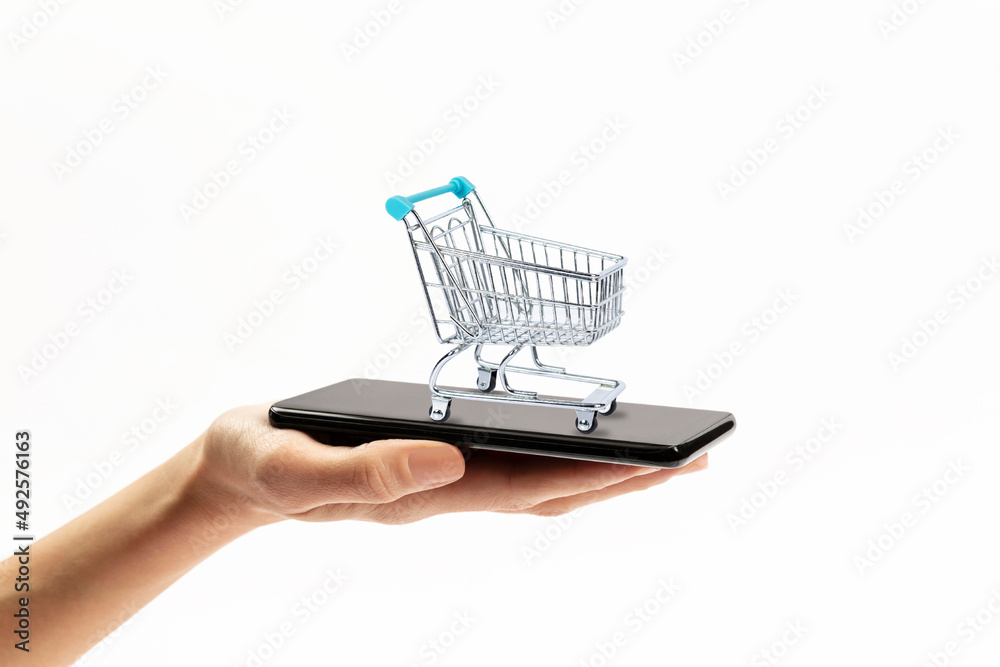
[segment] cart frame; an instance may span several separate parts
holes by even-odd
[[[406,197],[391,197],[386,204],[388,214],[405,223],[438,342],[456,345],[436,362],[428,382],[432,395],[429,417],[442,423],[450,417],[452,399],[528,404],[575,410],[577,430],[588,434],[597,428],[597,414],[612,415],[625,385],[622,381],[568,373],[565,368],[543,364],[538,355],[538,346],[578,347],[591,344],[616,327],[621,320],[624,289],[623,270],[628,261],[624,257],[496,228],[474,185],[459,176],[446,185]],[[595,386],[583,400],[545,396],[510,386],[508,373],[561,379]],[[441,387],[437,380],[445,366],[471,347],[478,370],[477,391]],[[459,205],[424,220],[414,204],[443,194],[453,194],[460,200]],[[481,353],[487,344],[512,347],[499,362],[486,360]],[[530,348],[532,366],[515,365],[510,362],[526,347]],[[493,392],[498,382],[504,393]]]

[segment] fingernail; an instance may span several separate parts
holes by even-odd
[[[450,445],[434,445],[420,448],[411,452],[408,458],[408,465],[411,476],[419,484],[426,486],[438,485],[459,479],[464,473],[464,459],[460,452]]]

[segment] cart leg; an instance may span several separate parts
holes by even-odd
[[[511,388],[507,380],[506,373],[506,369],[508,364],[524,346],[519,345],[513,348],[504,358],[500,363],[497,373],[501,385],[505,392],[510,394],[531,397],[536,397],[538,393],[528,391],[518,390]]]
[[[432,405],[429,412],[429,416],[433,421],[442,422],[447,421],[450,416],[451,410],[451,398],[436,395],[432,397]]]
[[[497,381],[497,371],[483,368],[479,368],[478,373],[477,388],[484,393],[488,393],[495,389]]]
[[[437,382],[439,375],[446,364],[454,359],[462,352],[470,347],[472,343],[463,343],[450,350],[443,356],[439,360],[435,365],[432,371],[429,381],[429,386],[431,391],[435,396],[440,394]]]
[[[495,389],[497,381],[497,367],[492,367],[482,359],[481,354],[483,348],[483,344],[479,344],[475,347],[474,356],[478,369],[477,389],[487,394]]]
[[[541,370],[557,374],[565,374],[566,368],[547,365],[542,363],[538,355],[538,351],[536,346],[531,346],[532,360],[536,367]]]
[[[584,410],[576,410],[576,428],[582,433],[587,434],[593,432],[597,427],[597,412]]]
[[[450,416],[450,411],[451,398],[442,395],[437,385],[437,381],[441,371],[446,364],[457,357],[462,352],[473,344],[471,343],[462,343],[446,353],[436,364],[431,374],[429,381],[429,386],[432,393],[432,405],[429,412],[430,419],[439,422],[446,422]]]

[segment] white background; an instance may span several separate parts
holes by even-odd
[[[1000,8],[988,1],[908,2],[903,15],[889,2],[587,2],[553,26],[549,3],[406,2],[357,54],[343,51],[387,3],[247,2],[223,12],[209,0],[155,4],[102,0],[66,3],[45,21],[38,1],[8,0],[2,14],[0,129],[3,433],[33,429],[37,533],[49,532],[170,457],[230,406],[276,400],[367,372],[386,379],[423,381],[442,348],[418,322],[424,306],[403,228],[382,210],[386,197],[434,187],[461,173],[476,183],[499,225],[553,238],[627,255],[632,288],[621,328],[567,360],[572,369],[622,378],[630,401],[728,410],[738,417],[737,433],[712,453],[710,470],[561,519],[454,514],[407,526],[281,524],[245,537],[203,563],[88,657],[91,665],[253,665],[252,652],[267,665],[767,665],[922,664],[954,642],[947,664],[979,666],[1000,654],[997,413],[1000,282],[984,262],[1000,253],[996,196],[1000,57],[995,30]],[[276,288],[285,298],[246,341],[230,347],[225,338]],[[180,212],[229,160],[239,160],[240,172],[195,216]],[[349,580],[305,621],[294,606],[339,569]],[[268,124],[278,108],[295,118],[248,162],[239,147]],[[313,254],[321,237],[339,248],[296,288],[284,276]],[[900,195],[859,234],[847,234],[861,207],[874,209],[895,180]],[[579,156],[610,121],[625,126],[592,162]],[[794,453],[819,433],[824,419],[839,425],[806,462]],[[735,169],[753,173],[728,197],[719,192]],[[275,653],[265,642],[286,621],[295,629]],[[147,421],[160,399],[178,405],[162,424]],[[544,186],[566,170],[571,184],[549,200]],[[122,435],[143,426],[152,433],[130,451]],[[397,183],[386,178],[412,157],[421,164]],[[655,600],[662,579],[681,587],[665,604]],[[123,291],[104,293],[116,270],[131,276]],[[449,635],[456,613],[475,619],[459,637]],[[769,309],[782,290],[794,298],[777,318]],[[69,173],[57,173],[72,151],[87,152]],[[79,330],[61,349],[51,347],[69,323]],[[107,302],[92,318],[79,309],[90,298]],[[159,68],[163,79],[141,88],[146,68]],[[767,146],[774,149],[762,166],[744,162]],[[944,318],[930,337],[920,327],[940,311]],[[113,129],[88,147],[104,118]],[[684,393],[705,372],[700,396]],[[649,604],[645,621],[636,623],[633,608]]]

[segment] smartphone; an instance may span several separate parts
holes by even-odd
[[[301,430],[324,444],[353,446],[373,440],[394,438],[436,440],[452,443],[464,449],[498,451],[663,468],[683,467],[729,436],[735,428],[735,419],[731,413],[620,402],[614,414],[602,416],[596,431],[585,435],[576,430],[574,410],[529,405],[454,399],[450,418],[443,423],[430,420],[431,392],[426,384],[360,379],[349,380],[278,402],[269,409],[269,421],[274,427]]]

